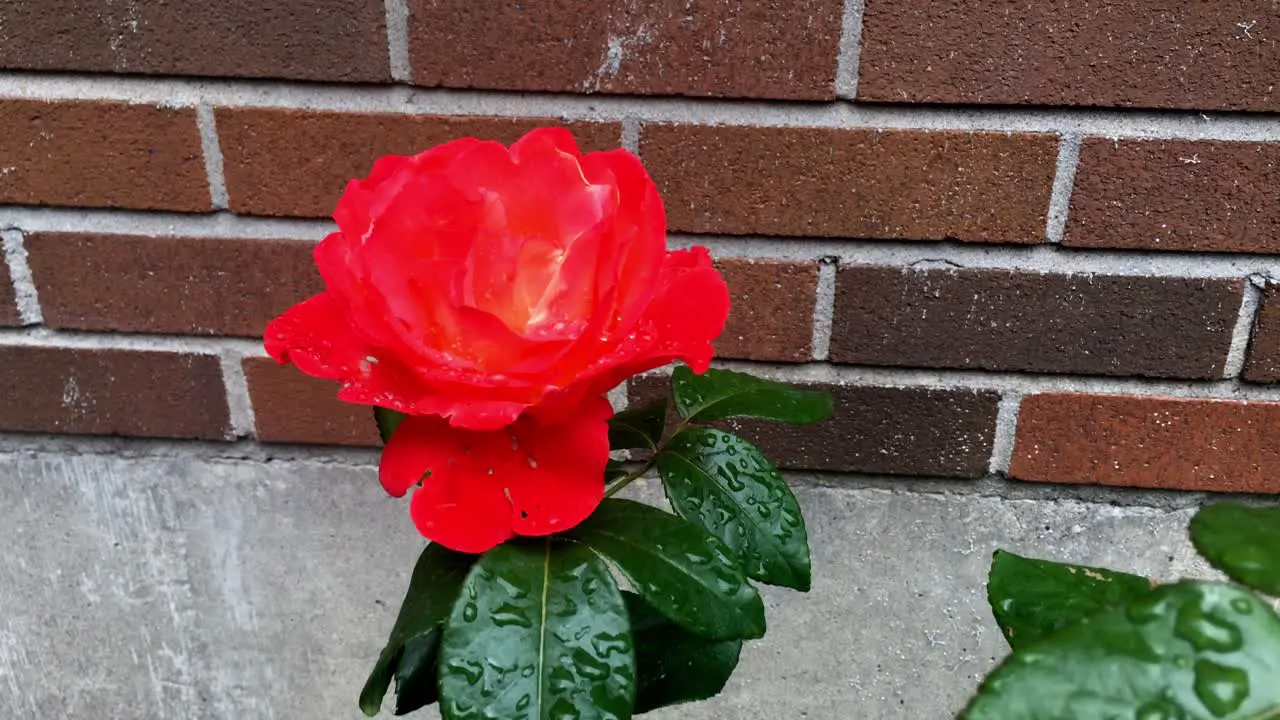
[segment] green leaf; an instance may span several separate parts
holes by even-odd
[[[723,543],[694,524],[660,510],[629,500],[611,498],[605,500],[588,519],[567,533],[568,537],[579,541],[610,560],[643,598],[668,618],[703,637],[719,640],[762,637],[766,628],[762,599],[746,578],[731,552]]]
[[[734,434],[711,428],[695,428],[678,433],[657,459],[657,466],[669,501],[678,514],[719,538],[734,552],[749,577],[766,583],[807,591],[811,584],[811,562],[806,529],[799,505],[781,475],[756,447]]]
[[[627,476],[630,472],[625,463],[611,459],[607,461],[604,476],[604,480],[606,484],[610,484]]]
[[[634,593],[624,592],[636,649],[637,695],[634,713],[639,714],[672,705],[710,698],[721,692],[737,665],[743,642],[739,640],[714,641],[697,636],[669,620]]]
[[[466,574],[475,560],[475,556],[455,552],[437,544],[429,544],[421,553],[415,565],[405,597],[387,642],[359,696],[359,706],[370,718],[378,713],[393,675],[397,683],[397,710],[417,702],[415,709],[436,701],[436,679],[434,669],[434,647],[438,645],[441,625],[450,612]]]
[[[631,716],[635,693],[635,660],[627,613],[621,594],[604,562],[583,546],[546,539],[535,544],[507,543],[488,551],[473,568],[445,626],[441,647],[440,670],[441,709],[444,720],[547,720],[569,718],[625,720]]]
[[[986,679],[980,691],[961,715],[961,720],[1102,720],[1106,719],[1269,720],[1280,718],[1280,616],[1262,599],[1241,588],[1219,583],[1184,582],[1160,587],[1122,607],[1110,609],[1050,635],[1014,653]]]
[[[807,390],[729,370],[710,369],[701,375],[696,375],[686,366],[679,366],[672,373],[672,384],[676,407],[680,415],[687,419],[705,422],[736,417],[758,418],[796,424],[812,424],[827,418],[833,410],[833,402],[829,393]]]
[[[1190,533],[1192,541],[1198,551],[1214,566],[1236,581],[1273,596],[1280,596],[1280,507],[1247,507],[1234,504],[1216,504],[1201,508],[1191,522]]]
[[[1146,578],[1111,570],[1026,558],[998,549],[993,558],[988,579],[988,598],[996,620],[1012,648],[1016,650],[1026,646],[1046,635],[1077,622],[1099,611],[1122,605],[1150,592],[1154,585]]]
[[[408,415],[394,410],[376,406],[373,409],[374,416],[382,442],[387,443],[394,432]]]
[[[668,400],[664,397],[640,406],[628,408],[622,412],[616,414],[609,420],[609,435],[611,450],[631,449],[656,450],[665,430],[668,407]]]

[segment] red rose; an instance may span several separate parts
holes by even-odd
[[[479,553],[515,535],[542,535],[566,529],[586,518],[602,498],[610,409],[603,395],[631,375],[681,359],[699,373],[707,367],[729,308],[728,292],[704,248],[669,252],[665,248],[665,215],[657,190],[637,158],[625,150],[581,154],[568,131],[539,128],[508,147],[467,137],[410,157],[384,157],[375,163],[369,178],[350,182],[333,215],[339,229],[319,243],[314,257],[327,289],[278,317],[266,329],[265,348],[278,362],[292,362],[307,374],[341,381],[340,400],[390,408],[409,414],[385,448],[379,479],[390,494],[400,496],[421,481],[410,506],[417,527],[430,539],[457,550]]]

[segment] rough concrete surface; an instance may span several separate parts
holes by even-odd
[[[0,456],[0,710],[2,718],[139,718],[163,720],[359,718],[355,697],[388,632],[420,543],[403,502],[385,497],[368,465],[280,458],[267,462],[211,458],[181,451],[160,456],[50,452],[10,445]],[[748,645],[738,674],[717,700],[650,716],[663,719],[882,718],[950,718],[1006,647],[986,608],[983,582],[989,554],[996,547],[1170,577],[1205,573],[1183,536],[1191,511],[1047,499],[1011,499],[981,495],[957,482],[957,493],[916,493],[903,490],[799,486],[815,552],[813,593],[767,592],[770,631],[766,639]],[[650,481],[637,494],[656,501],[661,490]]]

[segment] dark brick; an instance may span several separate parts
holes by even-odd
[[[11,278],[8,264],[0,261],[0,326],[18,326],[22,324],[16,301],[15,290]]]
[[[29,432],[178,438],[223,439],[230,433],[228,411],[219,359],[213,355],[110,349],[79,349],[46,347],[0,346],[0,407],[0,430]]]
[[[537,91],[741,97],[811,100],[833,99],[843,3],[839,0],[707,0],[694,7],[681,0],[636,3],[628,0],[507,2],[475,2],[471,0],[411,0],[410,46],[415,80],[419,85]]]
[[[1043,242],[1059,140],[1052,135],[855,129],[673,125],[657,124],[643,126],[640,154],[663,192],[671,229],[699,233],[755,234],[1022,243]]]
[[[1064,245],[1156,250],[1280,253],[1280,143],[1268,143],[1088,138],[1083,145],[1068,217]]]
[[[45,0],[0,3],[0,67],[65,71],[276,78],[360,82],[390,80],[384,0],[293,0],[286,2],[219,0],[212,2],[175,2],[171,0],[133,0],[123,3],[110,0]]]
[[[135,236],[65,233],[38,233],[27,237],[29,259],[47,326],[86,330],[214,335],[261,336],[267,322],[296,303],[324,289],[310,257],[315,243],[303,241]]]
[[[525,118],[465,117],[357,113],[261,108],[218,108],[216,116],[232,210],[246,214],[321,217],[330,215],[349,179],[366,176],[374,160],[385,155],[411,155],[465,135],[511,143],[530,130],[543,125],[563,125],[573,132],[584,150],[616,149],[621,141],[619,123],[570,122],[565,124],[551,119]]]
[[[1271,111],[1280,110],[1280,45],[1276,42],[1280,21],[1272,0],[1218,0],[1214,2],[1187,2],[1183,0],[1028,2],[1021,0],[867,0],[863,21],[858,97],[859,101],[1102,106]]]
[[[78,206],[208,212],[211,204],[195,113],[191,108],[175,109],[110,102],[0,100],[0,187],[0,203],[36,205]]]
[[[374,446],[380,443],[371,408],[338,401],[336,397],[339,386],[336,382],[306,376],[293,366],[281,366],[268,358],[245,358],[243,364],[254,413],[257,438],[264,442]]]
[[[834,362],[870,365],[1201,379],[1221,377],[1242,299],[1243,280],[1125,276],[1041,274],[1001,270],[916,270],[908,268],[853,266],[839,270],[830,354]]]
[[[814,426],[793,426],[771,422],[739,421],[725,423],[755,443],[779,466],[790,469],[875,474],[976,478],[986,474],[993,446],[999,394],[993,392],[947,389],[870,387],[815,384],[808,387],[832,393],[836,411],[830,419]],[[644,376],[632,379],[629,391],[631,402],[641,402],[668,392],[669,379],[662,376]]]
[[[1019,479],[1046,482],[1223,492],[1280,493],[1280,403],[1058,393],[1027,396],[1021,403],[1010,475]]]
[[[739,259],[721,259],[715,263],[729,287],[731,298],[731,311],[724,330],[716,344],[717,356],[765,361],[798,362],[812,360],[813,313],[815,308],[818,276],[818,263]]]
[[[1265,292],[1252,333],[1247,358],[1242,374],[1243,379],[1249,382],[1266,383],[1280,382],[1280,293],[1274,287]]]

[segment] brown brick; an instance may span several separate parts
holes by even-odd
[[[839,0],[708,0],[693,6],[681,0],[635,3],[630,0],[506,2],[476,2],[472,0],[411,0],[410,48],[415,80],[419,85],[537,91],[743,97],[813,100],[833,99],[843,3]]]
[[[257,439],[266,442],[371,446],[381,444],[370,407],[341,402],[336,397],[339,386],[337,382],[309,377],[291,366],[281,366],[269,358],[245,358],[243,365],[254,411]]]
[[[1213,2],[1187,2],[1183,0],[1032,2],[1021,0],[867,0],[863,21],[858,97],[859,101],[1104,106],[1271,111],[1280,110],[1280,43],[1280,19],[1271,0],[1217,0]]]
[[[731,298],[731,310],[724,330],[716,344],[717,355],[721,357],[767,361],[798,362],[812,360],[813,313],[815,308],[818,276],[818,263],[741,259],[721,259],[715,263],[729,287]]]
[[[212,209],[194,109],[174,109],[109,102],[0,100],[0,187],[0,203],[147,209],[201,212]]]
[[[814,426],[792,426],[773,422],[734,421],[727,424],[760,447],[775,464],[790,469],[877,474],[975,478],[986,474],[993,447],[998,394],[993,392],[947,389],[870,387],[815,384],[807,387],[833,393],[835,414],[827,420]],[[644,376],[632,379],[628,392],[632,402],[641,402],[669,391],[669,378],[660,376]]]
[[[45,0],[0,4],[0,67],[42,70],[276,78],[346,81],[386,81],[390,79],[383,0],[292,0],[288,2],[221,0],[214,2],[174,2],[167,0],[131,0],[125,4],[109,0]]]
[[[9,431],[174,438],[224,439],[230,431],[228,410],[219,359],[212,355],[112,349],[77,349],[44,347],[0,346],[0,407],[0,429]]]
[[[1280,292],[1275,288],[1270,288],[1265,292],[1252,333],[1246,362],[1241,375],[1247,382],[1267,383],[1280,382]]]
[[[1107,485],[1199,491],[1280,493],[1280,403],[1057,393],[1027,396],[1021,403],[1010,475],[1019,479],[1046,482]]]
[[[1221,377],[1242,300],[1244,281],[1135,276],[1043,274],[1001,270],[917,270],[909,268],[850,266],[838,271],[830,356],[834,362],[871,365],[1204,379]]]
[[[18,326],[22,324],[16,302],[15,289],[11,280],[9,268],[7,263],[0,261],[0,326]]]
[[[64,233],[38,233],[27,237],[29,259],[47,326],[87,330],[213,335],[261,336],[267,322],[296,303],[324,288],[310,258],[315,243],[303,241],[135,236]]]
[[[530,118],[462,117],[354,113],[257,108],[219,108],[216,113],[231,207],[236,212],[260,215],[329,216],[349,179],[366,176],[376,158],[390,154],[409,155],[466,135],[509,143],[535,127],[560,124],[572,130],[585,151],[617,148],[621,139],[619,123],[569,122]]]
[[[699,233],[756,234],[1023,243],[1036,243],[1044,240],[1047,210],[1056,166],[1058,138],[1044,134],[1026,134],[811,128],[706,126],[657,124],[644,126],[641,141],[642,157],[663,192],[671,229]]]
[[[1280,143],[1266,143],[1088,138],[1083,145],[1070,206],[1064,244],[1071,246],[1183,251],[1253,252],[1280,253]]]

